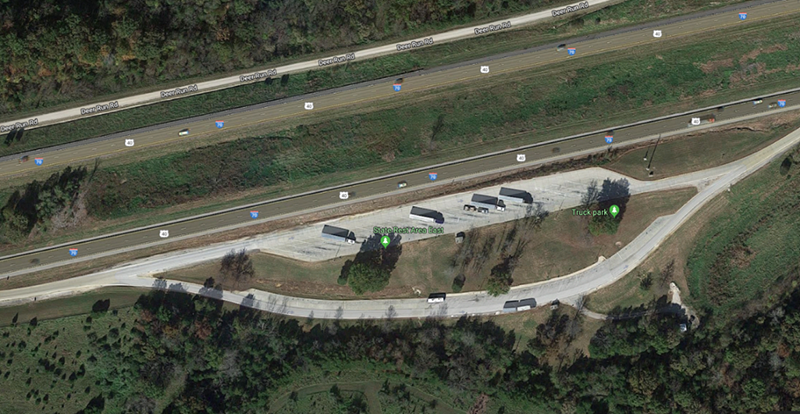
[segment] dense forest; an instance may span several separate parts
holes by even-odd
[[[82,332],[62,330],[61,335],[87,335],[90,339],[89,360],[70,375],[69,362],[42,348],[60,332],[56,330],[33,349],[39,328],[35,321],[2,329],[4,339],[11,333],[27,329],[27,344],[1,340],[3,358],[14,358],[14,351],[37,354],[41,368],[73,381],[88,374],[96,380],[83,397],[89,401],[84,412],[150,413],[160,400],[165,413],[260,413],[273,402],[276,388],[309,385],[307,377],[325,382],[354,366],[419,387],[446,387],[455,397],[446,402],[466,411],[477,402],[486,407],[474,412],[497,413],[537,412],[558,413],[759,413],[780,409],[800,409],[800,293],[796,291],[775,306],[757,312],[746,319],[727,323],[709,316],[700,329],[680,332],[676,315],[653,313],[641,318],[607,323],[594,335],[590,345],[591,357],[562,355],[565,345],[580,332],[580,322],[561,310],[552,313],[521,352],[514,332],[505,331],[490,320],[464,318],[452,324],[437,320],[342,323],[337,321],[302,323],[244,309],[226,310],[219,301],[171,291],[158,291],[139,298],[132,327],[114,322],[108,332],[97,332],[88,316]],[[339,399],[349,412],[363,412],[363,400]],[[108,302],[95,304],[95,320],[108,312]],[[33,389],[27,395],[39,404],[45,391]],[[12,367],[12,379],[29,377]]]
[[[14,1],[0,0],[0,63],[5,73],[0,79],[0,114],[45,106],[158,82],[250,67],[285,58],[391,38],[454,24],[530,10],[554,2],[550,0],[472,0],[450,1],[422,0],[237,0],[231,1],[117,0],[101,1],[53,0]]]

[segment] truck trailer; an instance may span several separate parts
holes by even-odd
[[[355,244],[355,237],[351,235],[351,233],[349,230],[328,225],[324,225],[322,231],[322,237],[350,244]]]
[[[433,210],[413,206],[410,213],[409,218],[438,224],[443,224],[444,220],[443,216],[440,212]]]
[[[495,210],[501,211],[505,211],[505,206],[504,202],[496,197],[487,196],[478,194],[474,194],[472,198],[472,204],[480,207],[484,207]]]

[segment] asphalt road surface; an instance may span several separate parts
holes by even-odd
[[[201,137],[223,134],[229,135],[232,130],[305,115],[312,111],[322,111],[391,98],[396,95],[428,90],[463,82],[480,82],[483,77],[494,76],[574,59],[661,42],[665,42],[714,30],[741,25],[747,25],[800,11],[800,0],[771,1],[771,2],[747,8],[748,18],[744,21],[739,20],[737,11],[714,10],[661,22],[621,29],[602,34],[587,36],[568,44],[577,50],[572,57],[567,50],[559,51],[551,45],[504,54],[488,59],[483,59],[406,75],[400,93],[393,90],[394,79],[384,79],[282,100],[132,131],[0,158],[0,178],[18,175],[37,170],[62,168],[69,164],[89,161],[99,157],[117,156],[131,151],[152,150],[156,146]],[[662,32],[660,39],[653,37],[653,26]],[[21,155],[29,155],[30,161],[23,163],[18,162]],[[217,128],[215,120],[225,121],[222,129]],[[189,135],[181,136],[178,131],[189,128]],[[489,73],[481,73],[481,66],[489,66]],[[312,103],[314,109],[306,110],[306,103]],[[126,140],[133,140],[133,147],[126,146]],[[36,165],[35,158],[42,158],[42,165]]]
[[[509,294],[493,297],[483,292],[473,292],[448,295],[444,303],[430,304],[425,298],[366,300],[326,300],[291,297],[253,289],[243,292],[233,292],[204,289],[202,285],[170,280],[159,280],[146,276],[164,266],[163,261],[172,259],[184,262],[189,254],[200,260],[208,248],[186,253],[173,253],[140,260],[112,269],[81,277],[24,288],[0,291],[0,306],[7,306],[75,294],[103,287],[120,286],[167,289],[218,298],[233,303],[283,315],[328,319],[373,319],[447,317],[483,314],[500,314],[505,301],[533,298],[538,306],[545,306],[555,300],[571,304],[580,297],[615,282],[638,266],[672,234],[711,199],[729,189],[731,185],[750,175],[800,142],[800,130],[796,130],[761,151],[727,165],[707,170],[710,177],[719,177],[704,185],[698,194],[672,215],[660,217],[633,241],[610,258],[572,274],[547,281],[513,287]]]
[[[37,126],[49,125],[73,119],[123,110],[149,103],[159,102],[237,86],[263,80],[267,77],[314,70],[349,61],[346,53],[340,55],[291,64],[272,69],[274,73],[269,73],[270,69],[259,71],[252,71],[209,81],[195,83],[196,90],[189,90],[187,85],[172,89],[141,94],[116,100],[119,106],[117,109],[110,108],[102,112],[94,112],[82,115],[81,108],[91,108],[97,105],[108,105],[108,101],[98,102],[63,110],[0,123],[4,126],[25,122],[33,118],[39,119]],[[553,16],[553,11],[576,5],[584,1],[559,6],[553,9],[505,19],[498,21],[427,36],[357,51],[351,52],[356,61],[359,61],[379,56],[405,52],[421,47],[427,46],[425,39],[432,39],[431,44],[437,44],[484,35],[501,30],[507,30],[554,19],[574,16],[574,12]],[[588,8],[579,10],[583,13],[595,11],[616,1],[617,0],[590,0]],[[413,42],[418,42],[419,46],[405,48],[397,45],[409,45]],[[183,93],[169,94],[170,91],[186,89]],[[334,62],[329,59],[342,57],[346,59]],[[495,30],[480,30],[495,27]],[[504,28],[504,23],[510,25]]]

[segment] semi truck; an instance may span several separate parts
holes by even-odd
[[[328,225],[324,225],[322,231],[322,237],[337,241],[344,242],[350,244],[355,244],[355,237],[351,235],[351,233],[349,230],[333,226]]]
[[[503,310],[504,313],[510,313],[529,310],[536,307],[536,301],[532,298],[528,298],[528,299],[508,301],[504,303]]]
[[[409,218],[438,224],[443,224],[444,220],[443,216],[440,212],[433,210],[413,206],[410,213]]]
[[[489,208],[494,210],[503,211],[505,210],[505,206],[504,202],[496,197],[487,196],[478,194],[474,194],[472,198],[472,204],[473,204],[479,207],[484,207]]]

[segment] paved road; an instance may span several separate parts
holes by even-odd
[[[21,154],[0,158],[0,178],[14,176],[37,170],[56,170],[70,164],[90,161],[99,157],[119,156],[127,152],[147,150],[153,151],[153,147],[183,140],[209,136],[229,136],[231,131],[269,122],[308,115],[309,110],[304,109],[307,102],[314,105],[313,111],[322,111],[390,98],[399,94],[393,90],[393,79],[383,79],[311,94],[164,124],[25,153],[31,160],[25,163],[18,163]],[[405,76],[400,94],[407,94],[465,82],[479,82],[483,77],[500,75],[517,71],[633,47],[643,47],[658,42],[666,42],[714,30],[753,23],[800,12],[800,0],[760,0],[765,4],[749,3],[648,24],[616,30],[602,34],[585,36],[569,43],[576,48],[576,54],[570,57],[566,51],[559,52],[551,45],[529,49],[425,71]],[[748,17],[744,22],[738,19],[738,12],[733,9],[747,6]],[[662,31],[662,38],[653,38],[653,26]],[[187,136],[179,136],[178,132],[187,127],[191,133]],[[490,71],[487,75],[480,72],[480,66],[489,66]],[[225,121],[223,130],[216,127],[215,120]],[[134,147],[125,146],[126,138],[134,141]],[[34,158],[42,158],[42,166],[34,165]]]
[[[123,110],[152,103],[160,102],[232,87],[264,80],[268,77],[314,70],[354,60],[347,58],[348,52],[340,55],[291,64],[275,68],[245,72],[235,75],[167,90],[141,94],[116,100],[119,108],[110,108],[101,112],[93,112],[82,115],[81,109],[92,108],[98,105],[108,105],[108,101],[99,102],[11,121],[0,122],[3,127],[28,121],[33,118],[38,119],[38,126],[50,125],[74,119]],[[406,52],[417,48],[485,35],[500,30],[507,30],[564,17],[572,17],[575,12],[567,13],[554,17],[552,12],[569,7],[574,7],[582,2],[570,3],[553,9],[505,19],[498,21],[408,40],[351,52],[355,62],[380,56]],[[587,2],[590,7],[580,9],[579,12],[593,12],[617,1],[615,0],[592,0]],[[170,91],[182,90],[178,93],[170,94]],[[195,91],[189,87],[196,87]]]
[[[430,304],[424,299],[351,300],[323,300],[291,297],[252,289],[244,292],[223,292],[204,289],[201,285],[176,281],[152,279],[148,274],[159,271],[170,261],[183,262],[190,255],[195,256],[193,260],[202,261],[209,250],[228,247],[215,246],[190,252],[178,252],[132,262],[114,269],[72,279],[19,289],[0,291],[0,307],[74,294],[103,287],[122,286],[170,289],[208,296],[270,312],[286,315],[327,319],[374,319],[397,318],[450,317],[481,314],[500,314],[505,301],[535,298],[539,307],[557,300],[571,304],[581,297],[616,281],[637,267],[675,231],[714,197],[729,189],[731,185],[750,175],[800,142],[800,130],[796,130],[780,140],[757,153],[722,167],[708,170],[710,178],[725,173],[714,181],[703,184],[701,191],[674,214],[659,218],[632,242],[610,258],[575,273],[547,281],[512,288],[509,294],[494,298],[483,292],[450,294],[443,304]]]
[[[491,154],[433,167],[438,175],[437,182],[431,183],[426,170],[417,170],[388,178],[382,178],[236,208],[223,211],[76,242],[43,248],[0,258],[0,277],[16,276],[77,262],[109,256],[142,248],[243,227],[263,222],[330,208],[345,203],[339,200],[339,191],[345,189],[356,194],[346,202],[363,201],[381,197],[392,191],[402,192],[476,177],[487,174],[575,157],[600,151],[609,146],[632,144],[683,133],[690,129],[687,125],[693,116],[688,113],[651,121],[647,121],[625,128],[615,128],[612,145],[606,144],[605,133],[585,134],[533,145],[526,148]],[[690,128],[700,129],[736,122],[800,108],[800,91],[780,96],[787,101],[786,107],[768,110],[766,105],[769,101],[756,105],[749,101],[727,105],[723,111],[706,111],[702,114],[716,112],[717,119],[715,123]],[[396,189],[397,181],[406,181],[409,186],[401,191]],[[169,231],[169,238],[163,240],[160,236],[161,229]],[[259,211],[258,219],[251,219],[250,211]],[[78,257],[70,256],[69,249],[78,249]],[[516,161],[519,154],[525,154],[525,162]]]

